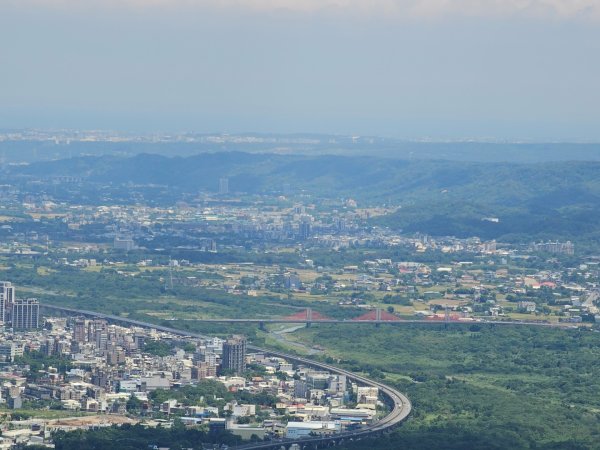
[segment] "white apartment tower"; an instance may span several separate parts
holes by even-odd
[[[229,192],[229,180],[227,177],[223,177],[219,179],[219,194],[224,195],[228,194]]]
[[[10,313],[15,300],[15,291],[14,287],[11,282],[4,281],[0,281],[0,323],[7,323],[9,320]]]

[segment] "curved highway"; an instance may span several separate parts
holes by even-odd
[[[278,449],[282,446],[288,447],[292,444],[304,445],[309,444],[314,448],[340,442],[360,439],[369,436],[374,436],[389,431],[408,417],[412,408],[410,401],[404,394],[389,386],[341,368],[294,355],[254,346],[249,344],[247,349],[283,358],[290,361],[307,366],[324,370],[345,376],[359,385],[377,387],[391,411],[385,417],[367,426],[357,429],[334,434],[329,436],[294,439],[284,439],[244,444],[234,448],[242,450],[263,449]],[[87,310],[81,310],[45,304],[41,304],[42,308],[69,314],[74,314],[103,319],[108,321],[154,329],[178,335],[199,338],[207,338],[205,336],[155,324]]]

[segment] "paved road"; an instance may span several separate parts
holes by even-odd
[[[597,314],[599,310],[599,308],[595,306],[595,302],[597,302],[600,297],[600,293],[598,290],[594,290],[588,295],[583,303],[584,306],[587,306],[588,309],[591,314]]]
[[[270,331],[270,336],[278,342],[284,345],[292,348],[297,349],[305,353],[310,356],[324,353],[323,351],[309,346],[302,343],[293,341],[286,338],[286,334],[305,328],[305,324],[293,324],[293,325],[282,330]]]
[[[249,345],[247,349],[283,358],[292,362],[346,376],[350,380],[362,385],[377,387],[391,409],[389,414],[372,424],[359,429],[340,433],[324,437],[314,437],[291,440],[285,439],[277,441],[250,443],[235,447],[240,450],[269,449],[278,449],[284,446],[288,448],[291,444],[308,445],[313,448],[339,443],[344,441],[355,440],[387,432],[405,420],[410,414],[412,407],[409,399],[399,391],[382,383],[334,366],[281,352]],[[99,313],[92,311],[75,309],[43,304],[42,308],[53,311],[104,319],[113,322],[150,328],[182,336],[201,338],[206,338],[206,336],[194,333],[187,333],[181,330],[117,316]]]

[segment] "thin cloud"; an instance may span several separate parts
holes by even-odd
[[[294,12],[311,13],[323,11],[361,13],[373,15],[385,14],[408,18],[442,18],[450,16],[467,17],[526,17],[564,19],[580,18],[587,19],[600,19],[600,0],[91,0],[84,2],[80,0],[8,0],[8,2],[22,7],[26,5],[38,5],[61,8],[78,9],[89,8],[164,8],[171,9],[196,7],[224,9],[235,8],[263,11],[285,10]]]

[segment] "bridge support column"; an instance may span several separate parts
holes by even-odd
[[[450,317],[450,311],[448,305],[445,306],[444,317],[444,328],[446,329],[448,328],[448,324]]]
[[[313,313],[312,308],[307,308],[306,311],[306,320],[307,320],[306,324],[306,328],[310,328],[313,315]]]

